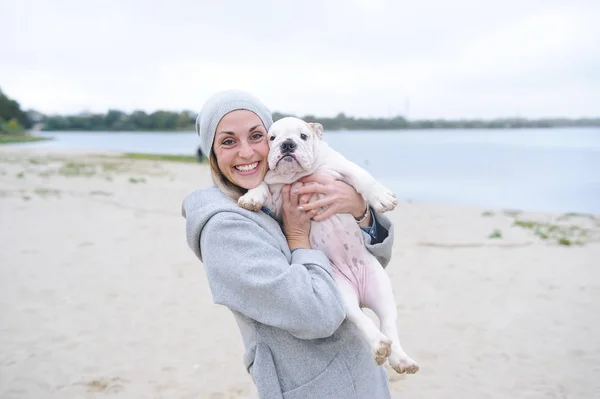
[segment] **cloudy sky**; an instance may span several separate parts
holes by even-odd
[[[356,116],[384,116],[406,115],[411,119],[434,118],[469,118],[570,116],[600,116],[600,0],[410,0],[312,0],[298,1],[252,0],[52,0],[0,0],[0,88],[24,107],[47,113],[103,112],[112,107],[129,112],[139,108],[148,112],[158,109],[198,111],[211,92],[231,87],[252,91],[274,111],[332,116],[340,112]]]

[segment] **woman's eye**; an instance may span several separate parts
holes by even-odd
[[[307,140],[307,135],[302,133],[300,136],[302,140]]]
[[[252,138],[255,140],[257,140],[263,137],[263,134],[261,133],[256,133],[252,135]]]
[[[235,142],[231,139],[227,139],[222,142],[222,145],[228,146],[233,144]]]
[[[274,141],[275,137],[274,135],[270,137],[270,141]]]

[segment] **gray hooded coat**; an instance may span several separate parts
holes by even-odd
[[[263,212],[253,212],[243,209],[215,187],[194,191],[184,199],[182,212],[186,220],[187,244],[203,263],[214,302],[226,306],[233,314],[239,326],[245,348],[244,363],[256,385],[260,398],[267,399],[377,399],[390,397],[385,368],[375,363],[370,347],[353,324],[345,319],[345,310],[328,260],[321,251],[306,249],[289,250],[286,239],[277,221]],[[365,245],[384,267],[389,263],[394,235],[392,223],[385,216],[377,214],[377,222],[389,233],[383,242],[371,246],[371,237],[364,232]]]

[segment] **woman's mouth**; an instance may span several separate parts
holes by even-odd
[[[258,170],[258,166],[260,162],[260,161],[252,163],[243,165],[238,165],[234,166],[237,172],[243,175],[248,175],[254,173]]]

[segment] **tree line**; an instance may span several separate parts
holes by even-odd
[[[32,124],[30,119],[26,112],[22,110],[19,103],[5,95],[0,88],[0,134],[21,134],[27,129],[31,128]]]
[[[489,128],[499,129],[505,128],[573,127],[600,126],[600,118],[571,119],[565,118],[528,119],[524,118],[505,118],[490,120],[446,120],[442,119],[416,120],[410,121],[401,116],[389,118],[357,118],[341,113],[334,117],[322,117],[311,115],[298,116],[303,120],[321,123],[326,130],[389,130],[412,129],[443,129],[462,128],[466,129]],[[43,121],[44,130],[66,130],[135,131],[169,131],[194,130],[196,113],[189,111],[176,112],[160,111],[149,113],[142,111],[136,111],[130,114],[115,110],[111,110],[104,114],[95,114],[72,116],[46,116]],[[272,119],[277,120],[287,116],[297,116],[274,111]]]
[[[75,115],[45,115],[33,110],[23,111],[17,101],[8,98],[0,89],[0,131],[36,128],[48,131],[193,131],[197,113],[189,110],[177,112],[161,110],[149,113],[139,110],[129,113],[113,109],[103,113],[82,113]],[[387,118],[357,118],[341,113],[334,117],[322,117],[311,115],[298,116],[304,120],[322,123],[325,130],[390,130],[407,129],[498,128],[569,127],[600,126],[600,118],[584,118],[580,119],[558,118],[533,119],[519,118],[506,118],[490,120],[446,120],[442,119],[420,120],[408,120],[402,116]],[[278,120],[286,116],[297,116],[274,111],[273,119]]]

